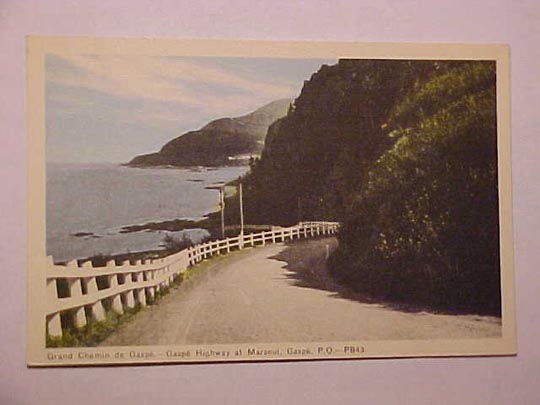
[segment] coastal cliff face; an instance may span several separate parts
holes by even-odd
[[[333,274],[343,282],[362,292],[385,299],[468,312],[500,314],[500,291],[495,63],[487,61],[340,60],[335,66],[324,66],[307,81],[288,114],[270,126],[261,158],[252,163],[251,172],[244,180],[244,205],[246,222],[288,225],[304,220],[336,220],[342,223],[337,251],[331,256],[329,265]],[[232,222],[236,210],[229,204]]]
[[[340,60],[338,64],[331,66],[323,65],[304,85],[289,114],[270,127],[261,159],[252,167],[252,174],[246,181],[245,194],[253,197],[246,202],[248,219],[286,225],[294,223],[301,219],[324,218],[341,221],[360,189],[370,166],[393,142],[384,126],[396,101],[410,90],[416,82],[429,75],[436,68],[433,62],[423,61],[412,63],[408,61]]]
[[[235,164],[234,158],[243,155],[258,155],[262,151],[267,130],[270,124],[286,114],[291,102],[289,99],[281,99],[268,104],[247,115],[233,118],[222,118],[212,121],[199,130],[187,132],[165,144],[159,152],[137,156],[129,162],[127,166],[143,167],[169,165],[181,167],[196,166],[218,166]]]

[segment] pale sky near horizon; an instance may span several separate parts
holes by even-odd
[[[134,56],[78,55],[63,56],[48,54],[45,59],[46,103],[46,162],[126,162],[136,155],[157,151],[165,142],[187,131],[198,129],[215,118],[241,116],[277,99],[298,97],[304,82],[324,64],[335,64],[337,60],[317,59],[294,59]]]

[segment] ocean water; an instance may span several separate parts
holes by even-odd
[[[112,254],[157,249],[165,235],[175,233],[163,231],[145,231],[129,233],[120,233],[121,227],[149,222],[177,219],[199,219],[208,213],[218,209],[219,191],[204,188],[219,182],[226,182],[237,178],[247,171],[247,167],[201,168],[193,169],[161,168],[129,168],[114,164],[80,164],[48,163],[47,167],[46,210],[46,247],[48,255],[52,255],[55,261],[62,261],[102,254]],[[204,235],[202,230],[194,230],[189,233],[195,239]],[[88,234],[84,236],[75,236],[76,232]]]

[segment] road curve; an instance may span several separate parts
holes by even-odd
[[[190,344],[296,342],[418,339],[496,337],[502,335],[500,318],[472,315],[451,315],[422,312],[407,312],[384,305],[364,302],[356,298],[345,298],[326,273],[324,262],[326,256],[336,245],[335,237],[297,242],[291,245],[277,244],[245,250],[206,263],[204,268],[164,298],[158,305],[146,307],[100,345],[107,346]]]

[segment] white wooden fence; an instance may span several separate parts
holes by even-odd
[[[189,267],[214,255],[226,254],[231,251],[271,243],[336,233],[340,224],[335,222],[304,222],[291,227],[273,227],[272,230],[203,243],[160,259],[140,261],[131,264],[128,260],[117,266],[113,259],[104,267],[93,267],[89,261],[79,266],[76,260],[70,262],[65,265],[55,265],[50,256],[46,273],[47,298],[45,308],[45,313],[48,336],[55,337],[62,337],[61,314],[66,314],[70,316],[75,327],[80,328],[85,326],[89,320],[101,321],[105,319],[105,305],[118,314],[137,305],[145,306],[148,300],[154,298],[157,292],[167,287],[182,273]],[[59,297],[58,283],[64,283],[67,296]]]

